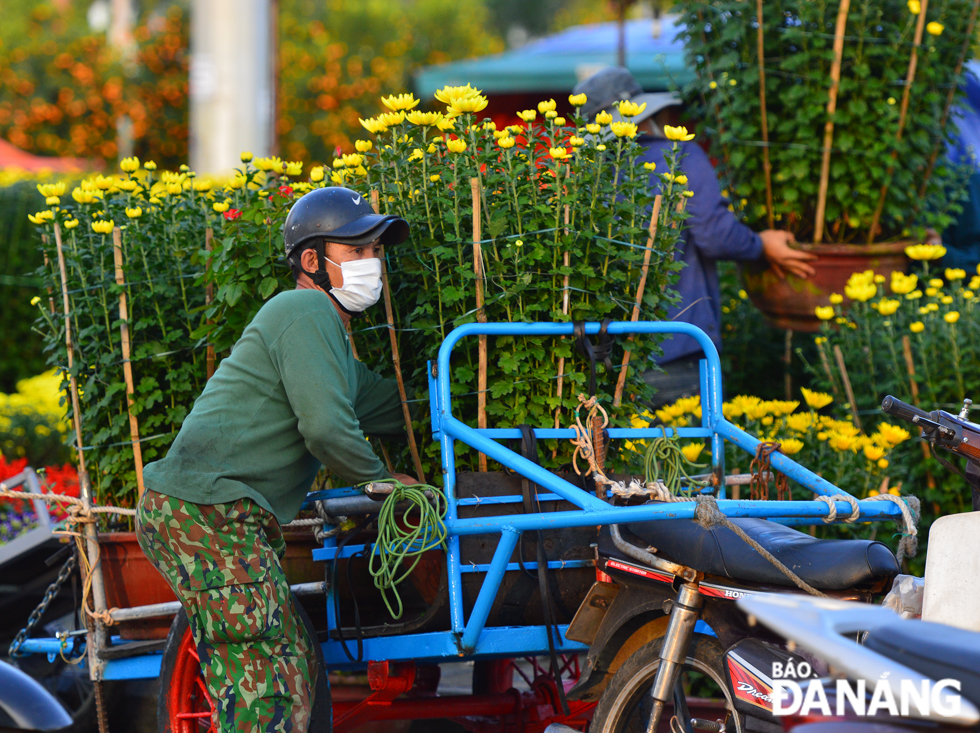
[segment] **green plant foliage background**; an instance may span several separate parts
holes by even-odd
[[[955,66],[971,42],[967,35],[971,4],[968,0],[938,0],[928,3],[927,20],[945,26],[940,36],[924,33],[901,142],[897,142],[902,95],[912,50],[916,20],[905,0],[860,0],[850,4],[845,34],[826,209],[824,242],[866,243],[883,184],[888,185],[877,241],[918,236],[927,225],[942,231],[958,210],[955,204],[967,178],[944,162],[942,153],[954,126],[940,127],[949,92],[956,85]],[[811,241],[815,219],[838,3],[822,1],[768,0],[764,5],[763,31],[774,216],[777,227],[791,230],[799,241]],[[731,187],[733,201],[744,200],[746,222],[755,229],[768,229],[761,121],[756,6],[730,0],[707,2],[692,0],[679,6],[688,25],[684,34],[688,58],[699,78],[684,91],[694,118],[702,120],[722,177]],[[930,160],[937,151],[940,155],[931,176],[927,176]]]

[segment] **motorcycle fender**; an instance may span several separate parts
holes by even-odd
[[[736,709],[749,716],[776,723],[781,722],[773,714],[773,677],[782,677],[799,682],[805,679],[819,677],[804,657],[758,639],[744,639],[727,650],[725,657],[725,674],[735,702]],[[801,668],[811,671],[809,675],[801,676],[795,671]],[[780,670],[793,670],[785,674]]]
[[[597,581],[592,586],[573,618],[565,634],[567,639],[590,645],[593,643],[603,620],[619,591],[620,586],[614,583]]]
[[[672,586],[665,584],[632,585],[627,582],[618,582],[619,590],[612,602],[604,613],[595,633],[579,680],[568,692],[568,699],[587,701],[597,701],[614,674],[630,655],[644,645],[665,635],[669,618],[663,611],[664,602],[676,596]]]

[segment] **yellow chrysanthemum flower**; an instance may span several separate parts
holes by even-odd
[[[54,213],[50,211],[42,211],[32,215],[28,215],[28,220],[37,225],[43,224],[54,219]]]
[[[459,154],[465,151],[467,147],[465,141],[458,139],[454,139],[446,142],[446,147],[450,152],[455,154]]]
[[[355,143],[355,149],[359,152],[366,153],[372,150],[373,146],[373,142],[369,140],[356,140]]]
[[[629,118],[634,117],[642,113],[648,105],[645,103],[639,105],[629,100],[624,100],[619,103],[618,108],[620,115],[625,118]]]
[[[127,173],[132,173],[139,169],[140,165],[139,158],[134,156],[123,158],[120,162],[120,169]]]
[[[921,11],[921,5],[920,0],[908,0],[907,5],[910,13],[914,15],[918,15]]]
[[[611,123],[611,129],[614,135],[619,138],[627,137],[632,139],[638,135],[638,128],[635,124],[622,121],[619,121]]]
[[[688,133],[687,127],[681,126],[674,127],[669,125],[665,125],[663,131],[668,140],[677,141],[691,141],[696,136],[692,133]]]
[[[609,125],[613,120],[612,116],[609,112],[605,111],[601,111],[596,115],[595,122],[600,125]]]
[[[324,168],[321,166],[316,166],[310,170],[310,181],[317,183],[323,181],[325,177]]]
[[[539,102],[537,106],[538,111],[543,114],[550,111],[555,111],[557,106],[554,99]]]
[[[414,109],[421,101],[417,99],[410,92],[397,95],[391,95],[388,97],[382,97],[381,101],[387,108],[393,112],[400,112]]]
[[[532,122],[536,119],[537,115],[537,110],[524,110],[516,113],[519,118],[525,122]]]
[[[215,202],[212,206],[213,210],[218,213],[222,213],[227,212],[231,205],[227,202]]]
[[[780,441],[780,452],[786,455],[794,455],[804,448],[804,444],[802,440],[795,438],[790,438]]]
[[[870,461],[875,462],[884,457],[886,450],[880,446],[873,444],[868,444],[863,447],[863,452],[866,458]]]
[[[813,410],[817,410],[821,409],[829,404],[833,401],[833,397],[829,394],[813,391],[806,388],[801,388],[801,392],[807,405]]]
[[[950,324],[954,324],[958,321],[960,317],[960,313],[957,311],[950,311],[944,315],[944,320]]]
[[[359,122],[364,129],[373,134],[380,134],[386,131],[387,129],[386,125],[378,118],[371,118],[367,119],[359,119]]]
[[[554,147],[549,149],[549,154],[551,158],[555,160],[560,161],[564,160],[570,156],[570,155],[566,148],[562,147]]]
[[[815,314],[818,319],[826,321],[832,319],[836,313],[832,306],[817,306],[815,309]]]
[[[294,177],[302,175],[303,163],[299,161],[290,161],[285,164],[285,174]]]
[[[569,96],[569,103],[574,107],[581,107],[587,103],[587,95],[583,93],[584,94],[574,94]]]
[[[929,261],[941,258],[946,254],[946,249],[943,245],[920,244],[909,246],[905,248],[905,254],[911,259],[919,261]]]
[[[501,148],[506,149],[513,148],[516,142],[514,138],[507,136],[508,137],[503,137],[498,140],[498,144]]]
[[[687,460],[692,463],[696,462],[700,455],[704,449],[704,443],[689,443],[681,447],[682,452]]]
[[[127,207],[125,211],[126,216],[131,219],[137,219],[141,217],[143,213],[142,209],[139,207],[135,207],[131,208]]]
[[[931,35],[938,36],[942,34],[944,30],[944,25],[935,21],[929,22],[926,27],[926,31]]]
[[[591,134],[595,134],[599,133],[601,129],[601,125],[594,123],[590,123],[586,125],[586,130]]]
[[[113,220],[106,221],[96,221],[92,223],[91,227],[94,232],[102,234],[107,234],[111,233],[115,225]]]
[[[455,115],[467,113],[475,113],[481,111],[487,107],[488,103],[488,99],[481,95],[474,95],[468,97],[457,99],[448,107],[448,111],[451,115]]]
[[[964,269],[954,268],[946,268],[944,273],[947,281],[954,281],[964,279],[966,276],[966,272]]]
[[[76,228],[79,224],[79,219],[71,219],[64,222],[64,229],[69,230]]]
[[[900,300],[883,298],[878,304],[878,311],[880,315],[887,316],[894,314],[897,310],[900,304]]]
[[[464,86],[446,86],[434,93],[435,99],[447,105],[451,105],[455,100],[477,95],[482,94],[481,90],[477,90],[468,83]]]
[[[917,274],[906,275],[898,271],[891,272],[891,280],[890,287],[893,293],[900,294],[907,294],[911,292],[916,288],[918,281]]]

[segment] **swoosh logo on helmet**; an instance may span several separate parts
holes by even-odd
[[[360,205],[362,201],[362,197],[359,195],[355,195],[352,199],[355,204],[356,205]]]

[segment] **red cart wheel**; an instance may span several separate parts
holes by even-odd
[[[210,717],[213,705],[202,675],[199,655],[185,614],[178,612],[168,634],[161,664],[161,690],[157,713],[157,729],[159,733],[216,733]],[[308,733],[328,733],[331,729],[331,698],[327,674],[321,671],[325,669],[322,652],[317,645],[318,670],[314,685],[315,696]],[[294,597],[295,607],[311,639],[317,639],[317,633],[305,609]]]
[[[163,733],[214,733],[211,719],[212,702],[203,679],[198,653],[185,615],[179,612],[169,633],[161,667],[161,694],[158,705],[158,732]]]

